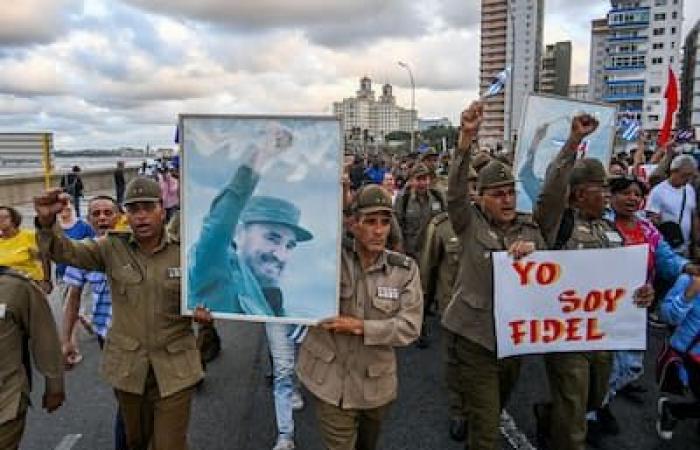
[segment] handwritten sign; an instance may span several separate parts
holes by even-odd
[[[498,358],[526,354],[577,351],[646,349],[646,311],[633,304],[633,292],[645,283],[646,277],[648,248],[646,244],[613,249],[537,252],[516,262],[504,252],[495,253],[493,257],[494,279],[494,308]]]

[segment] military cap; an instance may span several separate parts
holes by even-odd
[[[491,160],[491,158],[489,154],[485,152],[479,152],[475,154],[472,160],[472,166],[476,171],[477,173],[487,165]]]
[[[143,177],[137,177],[128,183],[125,191],[124,204],[125,205],[138,202],[157,202],[161,200],[161,190],[159,184],[151,178]]]
[[[309,231],[299,226],[300,215],[300,211],[295,205],[288,201],[280,198],[265,196],[255,196],[250,199],[241,214],[240,220],[242,224],[259,223],[270,223],[283,225],[291,229],[294,233],[298,242],[310,241],[314,237]]]
[[[585,183],[596,183],[607,184],[607,176],[606,171],[603,165],[599,160],[592,158],[586,158],[576,161],[571,173],[569,182],[570,186],[576,186]]]
[[[497,160],[491,160],[478,174],[478,189],[480,190],[514,184],[515,181],[512,175],[510,167]]]
[[[411,173],[411,178],[424,175],[432,175],[432,174],[431,170],[424,164],[422,163],[418,163],[412,168]]]
[[[383,211],[393,213],[392,200],[391,196],[386,190],[380,186],[375,184],[369,184],[359,190],[356,196],[353,207],[355,211],[366,214]]]

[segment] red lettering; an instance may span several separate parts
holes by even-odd
[[[562,337],[564,330],[564,326],[561,320],[557,319],[544,319],[543,324],[542,343],[548,343],[553,342],[558,340]]]
[[[575,311],[580,308],[582,300],[576,295],[576,291],[572,289],[564,291],[560,295],[558,300],[566,305],[562,306],[562,311],[565,313],[569,313]]]
[[[601,340],[606,335],[600,331],[599,326],[598,318],[587,318],[587,326],[586,341],[596,341]]]
[[[549,285],[553,283],[559,279],[560,274],[561,270],[559,265],[554,263],[542,263],[537,267],[536,277],[538,284],[543,285]]]
[[[600,308],[602,304],[603,295],[602,291],[594,290],[588,293],[584,302],[583,306],[583,310],[587,312],[591,312],[596,310]]]
[[[516,261],[513,263],[513,267],[518,274],[520,278],[520,282],[521,286],[525,286],[525,285],[529,284],[529,278],[528,274],[535,265],[535,262],[531,261],[526,262],[520,261]]]
[[[511,337],[515,346],[522,344],[526,333],[523,329],[526,322],[525,320],[516,320],[518,321],[513,321],[509,323],[510,328],[511,326],[512,332]]]
[[[565,341],[578,341],[583,337],[579,335],[579,329],[582,319],[580,318],[569,318],[565,320],[566,324],[566,336]]]
[[[611,313],[616,311],[619,305],[619,301],[623,298],[626,292],[624,288],[618,288],[614,290],[609,289],[604,292],[604,299],[606,303],[605,311]]]
[[[541,328],[540,330],[541,322],[538,320],[531,320],[530,323],[530,342],[534,344],[539,342],[541,333]]]

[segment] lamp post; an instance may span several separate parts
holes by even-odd
[[[409,75],[411,86],[411,149],[411,153],[415,153],[415,121],[413,115],[415,111],[415,84],[414,79],[411,68],[407,63],[398,60],[398,65],[402,67],[407,70]]]

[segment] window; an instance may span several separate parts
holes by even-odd
[[[667,5],[667,0],[655,0],[655,6],[663,6]]]
[[[676,27],[671,27],[671,34],[676,34]]]
[[[654,57],[656,58],[652,58],[651,63],[655,65],[664,63],[663,62],[663,58],[661,57]]]
[[[654,14],[654,20],[657,21],[662,21],[666,19],[666,14],[664,13],[658,13]]]
[[[672,14],[672,19],[677,19],[678,15],[678,12],[677,11],[673,11]]]
[[[659,86],[651,86],[649,89],[649,93],[653,94],[657,94],[661,92],[661,87]]]
[[[675,48],[675,41],[672,41],[671,43],[671,47],[672,49]]]
[[[664,47],[664,43],[659,42],[657,43],[653,43],[652,48],[656,50],[665,48]]]
[[[665,29],[663,28],[654,28],[653,31],[653,35],[656,36],[664,35],[665,31]]]
[[[659,120],[659,116],[657,115],[648,115],[648,120],[654,122],[658,122]]]

